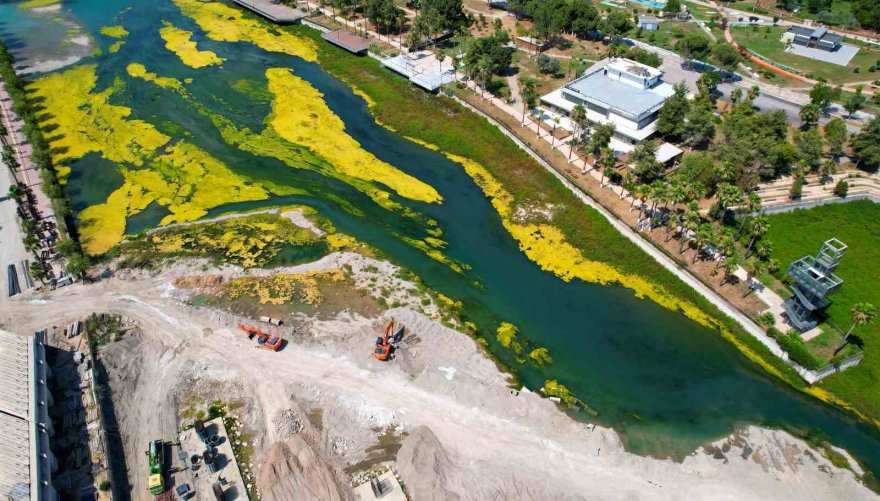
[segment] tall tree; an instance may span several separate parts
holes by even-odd
[[[810,91],[809,94],[811,101],[811,103],[819,107],[820,111],[824,111],[835,99],[839,98],[840,90],[832,87],[822,82],[818,82]]]
[[[799,112],[799,117],[804,128],[808,128],[817,124],[821,116],[820,107],[813,103],[809,103],[804,105]]]
[[[720,219],[724,217],[724,215],[728,208],[741,204],[743,199],[743,195],[742,190],[735,185],[724,183],[718,185],[717,196],[716,209],[713,215],[714,219]]]
[[[649,183],[661,177],[666,167],[656,159],[656,145],[651,141],[647,140],[638,144],[630,154],[629,159],[634,168],[634,172],[640,183]]]
[[[619,10],[614,10],[598,23],[598,29],[605,35],[615,41],[628,31],[631,30],[633,26],[631,17],[625,11]]]
[[[668,140],[676,142],[681,139],[685,131],[685,119],[687,114],[690,109],[690,103],[686,96],[688,92],[687,87],[682,81],[674,85],[674,93],[666,101],[660,111],[656,127],[657,132],[663,136]]]
[[[697,86],[701,94],[706,95],[709,99],[714,100],[714,96],[721,81],[721,77],[717,71],[708,71],[701,74],[697,82]]]
[[[851,310],[852,325],[845,335],[843,344],[834,351],[835,355],[841,351],[849,342],[850,337],[854,329],[858,326],[866,325],[874,321],[877,315],[875,307],[872,303],[864,302],[860,302],[855,304]]]
[[[746,249],[746,257],[748,257],[753,246],[757,239],[764,235],[769,229],[769,222],[764,215],[760,215],[752,219],[750,226],[750,242]]]
[[[843,155],[844,146],[846,142],[848,134],[845,122],[839,118],[832,118],[823,128],[825,135],[825,139],[829,147],[829,150],[832,155],[838,157]]]
[[[857,166],[868,171],[876,171],[880,166],[880,116],[873,118],[861,132],[853,136],[851,140],[851,147],[854,155],[857,159]]]
[[[850,117],[851,117],[857,112],[862,109],[867,99],[863,94],[863,86],[859,84],[856,88],[856,92],[847,99],[844,103],[844,108],[847,112]]]
[[[715,127],[714,106],[707,96],[701,94],[691,105],[690,109],[685,117],[683,132],[683,139],[694,148],[704,148],[708,146],[715,137]]]
[[[535,90],[538,82],[534,78],[528,77],[524,77],[519,81],[520,85],[520,94],[523,105],[523,109],[522,124],[525,124],[525,118],[526,112],[534,108],[537,97]]]
[[[796,143],[798,150],[799,160],[804,167],[811,171],[816,171],[820,165],[822,160],[824,146],[824,142],[822,137],[817,128],[815,128],[802,132],[796,134]]]
[[[718,42],[712,48],[711,53],[713,58],[718,65],[724,69],[730,71],[735,71],[741,60],[741,57],[738,51],[730,44],[723,42]]]
[[[615,130],[615,126],[614,123],[609,123],[605,124],[598,124],[593,127],[590,137],[588,148],[589,152],[593,155],[595,159],[598,159],[603,149],[608,146]]]

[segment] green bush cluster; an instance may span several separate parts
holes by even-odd
[[[767,328],[767,334],[772,338],[777,341],[781,348],[787,352],[791,360],[809,369],[818,369],[825,365],[821,360],[811,353],[797,333],[788,333],[784,334],[774,327]]]

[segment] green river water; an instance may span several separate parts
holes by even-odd
[[[98,64],[98,90],[107,87],[117,76],[125,80],[125,89],[113,95],[111,102],[133,108],[132,117],[150,122],[167,135],[186,138],[250,179],[303,188],[312,195],[279,197],[218,207],[208,215],[291,202],[310,205],[332,220],[338,229],[375,247],[422,278],[428,286],[464,304],[465,315],[483,329],[493,329],[503,320],[517,325],[524,336],[549,349],[554,361],[546,369],[517,365],[525,386],[537,390],[545,380],[558,379],[599,413],[595,419],[622,432],[631,451],[656,455],[681,457],[707,441],[724,436],[741,424],[783,426],[827,437],[832,443],[849,449],[873,471],[880,471],[880,439],[876,430],[831,407],[798,392],[762,372],[720,336],[677,313],[638,298],[622,287],[563,281],[528,260],[505,229],[486,197],[459,165],[374,123],[364,101],[318,66],[295,57],[267,52],[248,43],[212,42],[168,0],[72,0],[63,6],[105,50],[84,61]],[[449,245],[443,252],[473,268],[461,275],[402,241],[398,235],[424,239],[424,224],[382,208],[351,186],[313,172],[293,169],[279,161],[243,152],[223,141],[214,125],[175,93],[125,75],[126,64],[139,62],[158,75],[194,79],[187,88],[200,103],[255,131],[260,130],[271,106],[265,96],[249,96],[233,89],[234,83],[246,78],[266,87],[265,70],[272,67],[289,68],[324,93],[327,105],[345,122],[346,132],[377,157],[430,184],[445,198],[440,205],[397,200],[438,222]],[[123,182],[114,164],[92,153],[75,162],[66,189],[77,211],[102,201]],[[25,57],[51,59],[53,55],[43,42],[33,14],[10,2],[0,3],[0,35]],[[190,69],[164,47],[158,33],[164,20],[194,33],[200,49],[214,51],[227,60],[221,68]],[[155,204],[126,222],[128,234],[154,226],[168,211]],[[100,26],[122,25],[131,33],[117,54],[106,50],[109,41],[97,35]],[[510,362],[508,353],[493,346],[501,359]]]

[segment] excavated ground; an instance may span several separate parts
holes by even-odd
[[[194,412],[219,399],[230,406],[252,438],[254,479],[263,499],[351,499],[350,475],[392,458],[412,499],[797,499],[870,499],[875,495],[856,480],[853,472],[835,467],[819,453],[785,432],[749,427],[692,453],[683,463],[642,457],[625,452],[615,431],[573,421],[548,400],[526,391],[517,395],[507,387],[507,379],[468,336],[447,328],[409,305],[366,317],[363,309],[313,315],[297,312],[280,331],[289,343],[278,353],[255,347],[235,325],[241,318],[227,311],[188,304],[200,291],[175,288],[174,283],[210,287],[213,279],[181,281],[181,277],[216,274],[229,278],[243,274],[234,268],[206,269],[203,263],[189,261],[167,266],[162,272],[118,272],[89,285],[73,285],[45,295],[0,300],[0,328],[25,333],[97,312],[120,314],[140,322],[141,330],[103,348],[101,358],[108,369],[134,499],[150,499],[145,484],[144,444],[157,437],[173,438]],[[298,272],[351,266],[357,284],[374,283],[375,274],[404,298],[414,298],[391,265],[352,254],[334,254],[319,261],[284,271]],[[392,315],[406,326],[406,335],[394,361],[382,364],[369,355],[382,320]]]

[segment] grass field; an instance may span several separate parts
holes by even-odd
[[[872,73],[868,71],[869,67],[880,61],[880,49],[874,48],[846,38],[845,43],[858,46],[859,51],[846,67],[811,59],[785,52],[785,45],[779,40],[786,27],[732,27],[730,32],[739,44],[773,61],[802,71],[806,76],[817,79],[824,79],[831,83],[844,83],[871,80],[880,77],[880,73]],[[858,67],[859,73],[853,72]]]
[[[756,7],[755,2],[746,0],[745,1],[729,2],[723,2],[723,7],[737,10],[747,12],[759,14],[768,14],[767,10]]]
[[[700,35],[708,40],[708,36],[699,26],[694,23],[686,22],[672,22],[668,21],[660,23],[660,28],[655,31],[642,31],[641,36],[637,37],[637,30],[633,30],[627,35],[641,41],[669,50],[677,52],[675,48],[679,41],[689,35],[694,34]]]
[[[836,272],[844,281],[842,288],[832,296],[832,304],[827,311],[829,324],[845,332],[852,324],[849,311],[856,302],[870,302],[880,308],[880,224],[880,205],[866,201],[858,201],[842,204],[832,204],[807,210],[769,216],[770,228],[767,237],[773,244],[773,257],[785,267],[792,261],[809,254],[814,255],[823,241],[835,236],[850,247]],[[854,333],[864,340],[865,357],[860,365],[822,381],[820,385],[875,415],[880,415],[880,320],[873,324],[856,329]],[[785,273],[784,269],[777,274],[780,279]],[[817,345],[825,341],[817,338]]]
[[[713,8],[709,7],[686,1],[682,2],[687,6],[690,11],[693,18],[699,21],[709,21],[712,17],[717,15],[717,11]]]

